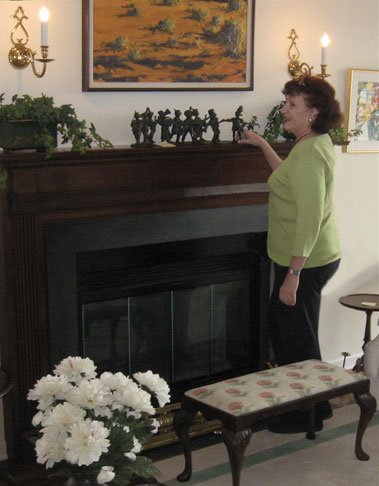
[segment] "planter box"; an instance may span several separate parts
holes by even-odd
[[[47,148],[42,136],[40,124],[34,120],[13,120],[9,121],[0,121],[0,147],[7,151],[25,149],[35,149],[38,151],[43,151]],[[57,125],[52,123],[47,126],[47,131],[53,138],[54,146],[57,146]]]

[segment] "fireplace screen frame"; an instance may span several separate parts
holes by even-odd
[[[155,368],[170,384],[174,401],[179,401],[184,391],[192,387],[261,369],[267,357],[267,340],[263,323],[269,295],[268,261],[265,251],[265,232],[239,234],[114,249],[83,252],[77,255],[78,320],[79,348],[84,356],[91,340],[86,342],[86,325],[91,321],[104,328],[104,311],[107,307],[106,302],[115,304],[112,312],[112,304],[108,307],[113,320],[107,331],[110,336],[124,327],[127,331],[123,335],[127,349],[123,350],[124,358],[120,367],[98,363],[99,371],[120,371],[130,374],[137,371],[146,371],[143,360],[136,365],[131,364],[132,347],[130,307],[126,314],[121,307],[127,303],[160,294],[169,297],[170,327],[163,353],[167,351],[171,354],[166,367],[167,372]],[[184,352],[182,360],[186,361],[185,332],[181,326],[197,326],[195,318],[189,325],[183,318],[175,328],[173,321],[179,322],[179,318],[174,318],[173,297],[182,298],[182,307],[192,305],[194,294],[202,295],[200,302],[209,297],[209,322],[210,336],[216,320],[212,317],[214,292],[227,285],[245,293],[245,301],[242,297],[232,313],[236,315],[238,306],[245,306],[240,315],[246,322],[241,328],[241,340],[229,330],[238,323],[229,323],[231,316],[224,316],[226,329],[219,331],[228,335],[220,345],[225,347],[224,354],[233,355],[232,364],[225,363],[217,368],[214,354],[210,354],[208,363],[205,356],[216,344],[216,340],[200,343],[205,348],[202,352],[192,347],[192,354],[198,356],[195,362],[203,360],[198,372],[184,372],[183,363],[178,367],[180,352]],[[97,305],[101,312],[97,320],[82,311],[89,306],[93,312]],[[204,336],[206,323],[202,330],[196,331]],[[207,319],[207,309],[201,314]],[[102,356],[106,356],[105,343]],[[138,349],[133,345],[134,355]],[[241,353],[240,360],[234,357]],[[134,328],[134,335],[138,332],[138,328]],[[116,357],[121,353],[114,352]],[[238,345],[241,349],[236,353]]]

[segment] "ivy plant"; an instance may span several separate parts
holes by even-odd
[[[97,132],[93,122],[88,127],[85,120],[79,120],[74,109],[69,103],[61,106],[55,106],[53,98],[43,94],[39,97],[32,97],[26,94],[20,97],[17,95],[12,96],[12,102],[8,104],[3,104],[4,98],[4,93],[0,95],[0,121],[21,120],[33,120],[38,121],[41,130],[42,138],[47,151],[46,157],[50,157],[55,147],[55,141],[47,129],[48,125],[53,124],[57,126],[57,131],[61,135],[63,144],[71,142],[72,149],[84,153],[87,148],[90,148],[93,143],[103,148],[112,146],[111,142],[101,137]]]

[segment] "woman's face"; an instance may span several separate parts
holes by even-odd
[[[307,106],[304,94],[297,95],[286,95],[286,102],[282,109],[280,110],[284,118],[284,129],[292,133],[297,137],[301,136],[310,129],[311,123],[309,122],[310,118],[315,119],[319,111],[316,108]]]

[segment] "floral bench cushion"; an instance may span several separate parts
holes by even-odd
[[[186,396],[236,416],[292,401],[305,397],[353,383],[357,381],[367,379],[365,375],[317,360],[308,360],[301,362],[258,372],[219,382],[211,385],[190,390],[185,393]]]

